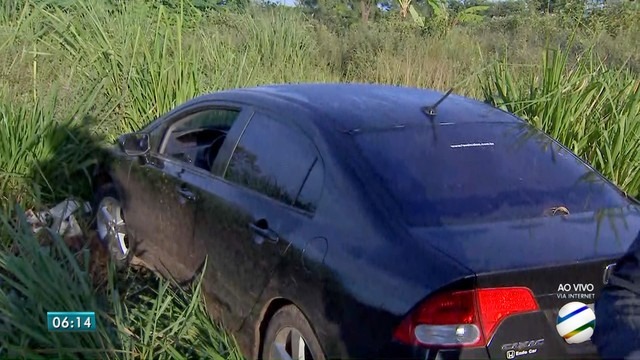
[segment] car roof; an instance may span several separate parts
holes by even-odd
[[[289,84],[269,85],[231,90],[230,93],[250,93],[267,97],[275,97],[288,102],[294,103],[323,116],[315,116],[316,125],[322,128],[330,127],[344,131],[359,129],[391,127],[400,124],[409,124],[430,121],[422,109],[434,104],[443,97],[444,93],[433,90],[391,85],[348,83],[304,83],[300,84]],[[521,122],[522,120],[506,112],[482,102],[451,93],[437,108],[437,114],[434,119],[441,123],[514,122]]]

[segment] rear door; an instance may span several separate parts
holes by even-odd
[[[312,221],[316,203],[320,195],[324,172],[322,160],[312,140],[299,127],[280,116],[259,111],[254,113],[246,128],[233,128],[231,134],[240,136],[236,146],[224,148],[225,157],[229,154],[228,164],[216,164],[210,181],[199,185],[199,195],[202,199],[197,216],[195,234],[196,241],[205,244],[209,256],[205,278],[205,289],[209,311],[222,320],[230,330],[238,329],[251,310],[286,251],[297,251],[310,237],[307,224]]]

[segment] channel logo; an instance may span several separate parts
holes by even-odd
[[[595,328],[595,314],[593,310],[585,304],[580,302],[571,302],[566,304],[559,310],[556,327],[558,332],[565,340],[568,344],[578,344],[590,340]]]

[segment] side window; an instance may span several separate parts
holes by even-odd
[[[167,157],[179,160],[205,170],[210,171],[214,161],[224,141],[229,130],[239,115],[239,110],[221,109],[212,109],[191,114],[177,121],[170,125],[164,136],[161,144],[159,148],[159,153]]]
[[[311,140],[298,130],[285,124],[260,114],[256,113],[247,126],[233,154],[225,175],[225,179],[257,191],[286,204],[295,205],[308,211],[312,211],[316,206],[307,204],[316,200],[314,192],[319,191],[318,178],[322,176],[322,169],[319,165],[317,150]],[[311,185],[302,187],[306,180]],[[313,179],[310,183],[307,179]]]

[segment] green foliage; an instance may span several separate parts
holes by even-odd
[[[409,12],[412,18],[416,23],[422,27],[426,26],[425,25],[425,21],[424,17],[420,15],[418,11],[411,5],[409,5]]]
[[[79,359],[82,355],[93,357],[100,353],[107,358],[114,358],[115,342],[106,314],[98,311],[97,331],[78,334],[49,332],[46,323],[46,311],[91,311],[100,309],[100,299],[96,295],[89,276],[88,267],[89,254],[86,250],[78,254],[84,265],[80,265],[74,256],[61,239],[56,238],[52,245],[41,247],[37,239],[33,235],[24,217],[20,218],[17,228],[3,215],[0,221],[0,233],[3,242],[11,241],[17,245],[19,254],[0,252],[0,357],[40,359],[52,353],[66,359]],[[17,208],[17,213],[21,214],[21,209]]]
[[[251,0],[129,0],[111,0],[112,2],[116,2],[118,6],[131,5],[131,1],[136,1],[157,9],[160,8],[166,8],[178,12],[184,8],[189,11],[194,10],[201,12],[215,11],[216,12],[225,12],[229,11],[234,12],[242,12],[251,6]]]
[[[469,7],[458,13],[455,18],[454,22],[462,24],[476,24],[481,22],[484,18],[483,13],[491,7],[487,5],[479,5],[475,6]]]
[[[93,88],[71,108],[61,110],[58,101],[58,88],[53,88],[50,93],[42,97],[35,95],[33,104],[19,104],[11,102],[7,95],[0,96],[0,203],[5,204],[16,200],[24,204],[33,205],[37,200],[49,202],[59,200],[62,196],[73,194],[80,196],[87,196],[87,189],[90,182],[88,169],[94,162],[92,147],[98,141],[96,135],[88,128],[91,119],[85,117],[93,106],[100,87]]]
[[[518,74],[516,69],[505,63],[499,63],[482,83],[484,96],[497,106],[517,114],[564,144],[628,192],[635,195],[640,192],[640,142],[640,80],[628,71],[610,69],[590,51],[586,52],[574,66],[570,65],[566,50],[547,51],[543,59],[540,72],[536,70]]]
[[[609,34],[616,35],[630,29],[638,29],[638,25],[640,22],[640,2],[628,0],[622,0],[618,1],[613,1],[602,9],[594,9],[590,11],[590,19],[593,25],[603,27]]]
[[[0,6],[0,22],[5,23],[9,23],[16,20],[18,18],[23,7],[23,2],[16,0],[5,0]]]
[[[53,47],[64,47],[68,61],[85,65],[82,69],[89,83],[101,81],[105,81],[105,95],[110,99],[115,99],[112,109],[120,118],[120,123],[114,124],[116,132],[126,132],[139,129],[146,123],[196,95],[198,90],[197,67],[195,49],[183,52],[182,39],[184,24],[183,13],[174,14],[169,12],[163,7],[158,8],[156,20],[139,22],[134,7],[130,13],[126,5],[118,22],[109,24],[106,20],[112,15],[90,2],[76,1],[77,10],[69,14],[58,9],[50,11],[42,10],[45,19],[49,20],[49,45]]]
[[[212,1],[80,0],[58,5],[34,1],[13,0],[0,4],[0,203],[5,209],[16,200],[25,205],[49,204],[71,194],[87,197],[90,192],[89,170],[101,145],[121,133],[137,129],[182,102],[207,91],[271,83],[309,81],[370,82],[436,88],[487,100],[518,114],[561,141],[630,193],[637,194],[640,188],[638,141],[640,45],[638,6],[626,1],[582,12],[579,2],[553,2],[553,15],[537,13],[541,4],[516,0],[505,2],[412,0],[404,17],[397,2],[377,2],[384,10],[372,7],[365,22],[360,1],[313,0],[298,8]],[[0,211],[4,224],[0,239],[24,249],[19,256],[0,250],[0,351],[24,358],[79,358],[78,346],[85,349],[84,357],[129,358],[240,358],[232,341],[207,319],[198,288],[188,294],[145,272],[110,273],[104,292],[87,277],[86,250],[72,254],[57,237],[49,247],[41,248],[27,229],[10,227]],[[53,336],[44,329],[43,306],[72,310],[84,309],[89,304],[100,312],[100,331],[84,337]],[[559,52],[543,52],[549,45],[563,49]]]
[[[297,2],[304,10],[308,14],[317,19],[334,31],[340,33],[361,22],[366,23],[380,15],[380,9],[376,6],[381,4],[374,0],[300,0]]]
[[[426,0],[426,3],[430,9],[431,16],[428,19],[420,15],[413,5],[409,5],[409,11],[414,21],[421,26],[423,26],[428,33],[435,35],[440,35],[445,34],[450,31],[453,27],[459,24],[476,24],[481,22],[484,18],[483,13],[487,11],[490,7],[489,5],[475,5],[466,7],[462,4],[456,2],[452,2],[448,4],[443,0]]]
[[[523,15],[526,11],[527,7],[525,1],[515,0],[507,0],[491,3],[488,8],[486,13],[487,17],[491,18],[496,17],[505,17],[517,15]]]
[[[73,253],[57,234],[48,234],[51,240],[50,245],[42,245],[31,232],[25,218],[20,216],[17,224],[0,214],[0,240],[13,242],[18,253],[0,252],[0,357],[28,359],[60,358],[71,359],[99,358],[110,359],[242,359],[233,340],[208,318],[201,297],[201,278],[187,292],[147,271],[129,270],[124,273],[117,273],[114,266],[107,267],[103,286],[97,287],[96,278],[91,276],[90,262],[95,254],[86,248]],[[97,331],[82,333],[61,333],[47,331],[46,311],[96,311]],[[22,208],[16,208],[14,213],[21,214]]]

